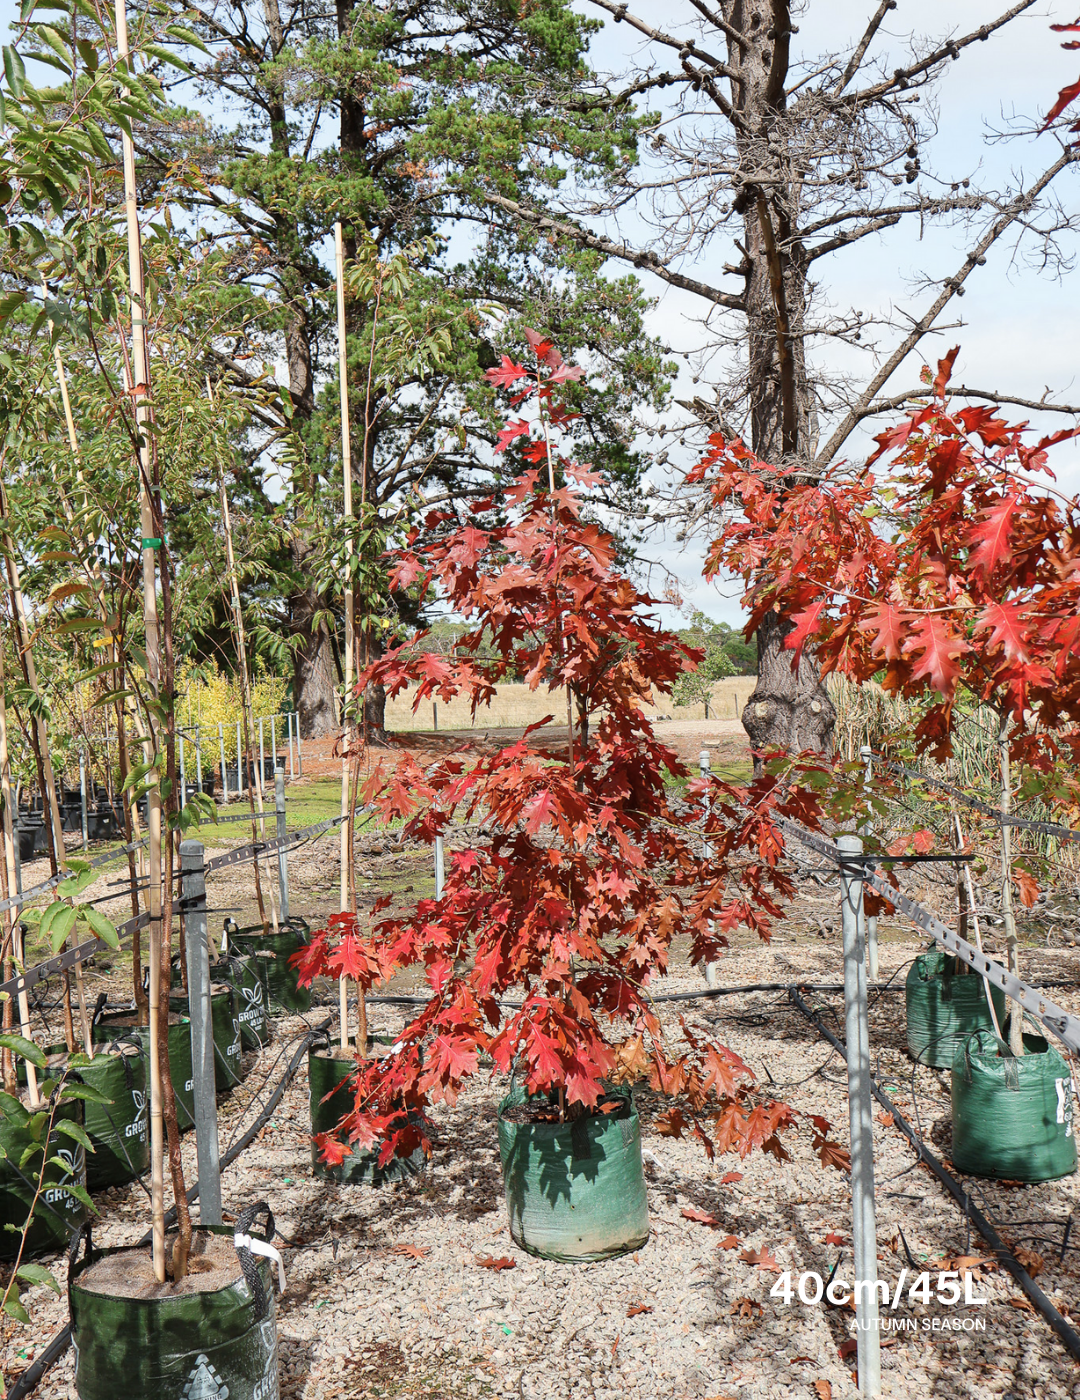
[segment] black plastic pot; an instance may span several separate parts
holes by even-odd
[[[255,956],[228,956],[211,968],[211,978],[215,981],[227,981],[234,987],[242,1049],[257,1050],[270,1042],[272,1030],[268,1012],[265,972],[258,964],[260,960]]]
[[[242,1081],[241,1034],[235,990],[230,984],[218,985],[211,988],[211,1015],[215,1054],[215,1085],[219,1092],[229,1091]],[[170,1008],[188,1019],[188,997],[170,994]],[[190,1043],[189,1039],[189,1067],[190,1063]]]
[[[332,1131],[353,1106],[353,1096],[346,1082],[357,1066],[353,1059],[341,1060],[332,1058],[328,1050],[319,1050],[313,1047],[308,1055],[309,1097],[313,1135]],[[422,1150],[418,1149],[407,1158],[394,1157],[383,1168],[378,1165],[378,1148],[350,1153],[339,1165],[329,1166],[320,1159],[318,1148],[312,1141],[312,1172],[314,1176],[342,1183],[367,1183],[377,1185],[417,1175],[423,1168],[425,1159]]]
[[[117,1249],[95,1251],[88,1246],[86,1256],[70,1269],[68,1284],[69,1309],[76,1352],[75,1387],[82,1400],[273,1400],[279,1395],[274,1279],[267,1260],[238,1247],[236,1278],[225,1287],[209,1292],[170,1293],[154,1297],[122,1297],[90,1291],[79,1282],[88,1269],[106,1256],[117,1262],[137,1251]],[[269,1222],[264,1238],[273,1237],[273,1217],[263,1203],[243,1211],[235,1230],[250,1234],[255,1212],[265,1211]],[[198,1234],[232,1235],[232,1229],[220,1228]]]
[[[261,955],[256,963],[265,978],[265,989],[269,1005],[286,1011],[301,1012],[308,1010],[311,1004],[311,990],[299,986],[297,969],[290,965],[289,958],[307,943],[307,926],[300,921],[294,921],[282,926],[278,934],[263,934],[262,927],[247,928],[231,935],[229,941],[231,950],[244,956]]]
[[[48,1162],[43,1143],[49,1113],[46,1103],[38,1110],[31,1110],[6,1097],[0,1104],[0,1216],[0,1259],[13,1259],[17,1255],[22,1232],[44,1170],[44,1186],[38,1196],[24,1251],[24,1256],[63,1248],[89,1214],[84,1204],[64,1188],[70,1184],[86,1187],[85,1155],[83,1147],[69,1137],[54,1130],[48,1144]],[[83,1101],[74,1099],[58,1105],[54,1119],[83,1124]]]
[[[190,1025],[185,1016],[180,1022],[169,1026],[168,1041],[171,1079],[176,1103],[178,1128],[183,1131],[194,1126],[194,1101]],[[140,1028],[133,1026],[134,1014],[131,1010],[104,1014],[95,1024],[92,1033],[95,1042],[110,1042],[120,1038],[136,1037],[145,1055],[149,1054],[149,1027]]]

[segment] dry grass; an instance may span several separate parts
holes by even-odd
[[[532,691],[524,683],[501,685],[491,704],[478,712],[474,721],[466,700],[435,701],[439,731],[521,727],[541,721],[546,715],[553,715],[556,723],[565,723],[565,697],[561,694],[550,694],[544,689]],[[749,676],[723,678],[714,684],[708,715],[713,719],[737,719],[754,687],[756,678]],[[425,699],[414,715],[412,708],[414,691],[386,703],[387,726],[395,732],[430,732],[434,727],[433,704]],[[703,704],[677,708],[667,696],[659,705],[644,706],[649,718],[702,719],[706,718]]]

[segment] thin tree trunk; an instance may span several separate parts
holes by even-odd
[[[1001,828],[1002,883],[1001,888],[1002,908],[1006,937],[1008,970],[1019,978],[1018,942],[1013,903],[1012,878],[1012,828],[1003,821]],[[1007,738],[1009,725],[1008,716],[1002,716],[999,734],[1000,775],[1000,811],[1004,816],[1011,812],[1010,761]],[[1014,1056],[1022,1056],[1024,1052],[1022,1033],[1023,1011],[1017,1002],[1010,999],[1008,1025],[1009,1047]]]

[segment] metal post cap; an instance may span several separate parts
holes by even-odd
[[[701,771],[705,772],[710,770],[710,755],[709,750],[704,749],[700,752],[699,759],[699,764]]]

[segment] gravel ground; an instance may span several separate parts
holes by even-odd
[[[763,1400],[768,1397],[854,1396],[851,1311],[769,1296],[778,1273],[743,1260],[743,1253],[766,1250],[782,1270],[828,1272],[839,1257],[850,1278],[850,1190],[847,1176],[817,1162],[806,1122],[784,1137],[791,1160],[719,1158],[711,1165],[693,1143],[657,1134],[653,1096],[640,1093],[652,1236],[639,1253],[606,1263],[574,1266],[536,1260],[509,1239],[493,1117],[505,1083],[480,1077],[453,1109],[437,1108],[438,1142],[426,1174],[387,1188],[329,1185],[311,1178],[306,1073],[302,1068],[266,1129],[224,1177],[227,1210],[267,1198],[283,1235],[288,1287],[279,1304],[282,1397],[447,1400],[478,1396],[606,1400]],[[896,1316],[915,1320],[920,1330],[892,1334],[882,1354],[884,1395],[900,1397],[1080,1396],[1080,1371],[1039,1316],[1027,1310],[1007,1274],[982,1268],[973,1285],[985,1306],[901,1303]],[[759,992],[670,1006],[667,1025],[677,1035],[679,1014],[733,1048],[796,1109],[826,1115],[839,1142],[848,1143],[845,1066],[782,992]],[[984,1254],[958,1210],[887,1120],[874,1124],[880,1273],[892,1285],[907,1262],[900,1231],[919,1266],[935,1273],[957,1256]],[[970,1181],[974,1197],[1013,1245],[1038,1255],[1039,1283],[1059,1305],[1080,1311],[1078,1241],[1057,1260],[1065,1223],[1077,1207],[1078,1179],[1025,1187]],[[812,889],[769,947],[739,944],[721,967],[724,983],[838,981],[841,973],[838,933],[817,931],[836,904],[833,892]],[[946,1077],[912,1065],[904,1047],[903,996],[889,993],[871,1006],[871,1045],[879,1077],[910,1120],[917,1109],[925,1134],[939,1156],[949,1157],[949,1097]],[[275,1043],[248,1061],[245,1085],[219,1102],[223,1148],[251,1122],[307,1023],[295,1017],[277,1021]],[[35,1323],[32,1335],[5,1320],[0,1361],[9,1380],[64,1323],[67,1303],[38,1287],[25,1296]],[[295,905],[314,916],[335,905],[336,836],[290,859]],[[146,1196],[137,1183],[99,1197],[98,1244],[133,1242],[150,1223]],[[427,858],[369,841],[373,888],[391,886],[406,899],[422,892]],[[900,923],[882,929],[882,977],[902,983],[906,964],[921,948]],[[1076,955],[1028,948],[1022,957],[1025,976],[1080,979]],[[229,870],[212,889],[211,904],[250,899],[250,874]],[[38,1387],[42,1398],[74,1395],[70,1351]],[[393,1033],[403,1022],[398,1008],[371,1008],[372,1032]],[[842,1024],[842,996],[815,992],[811,1001]],[[701,977],[684,966],[669,977],[670,990],[701,987]],[[509,1259],[514,1267],[492,1271],[476,1262],[481,1254]],[[195,1140],[183,1144],[189,1182],[194,1176]],[[1080,994],[1054,992],[1069,1009],[1080,1012]],[[687,1217],[687,1209],[715,1217],[715,1227]],[[944,1330],[955,1321],[985,1330]]]

